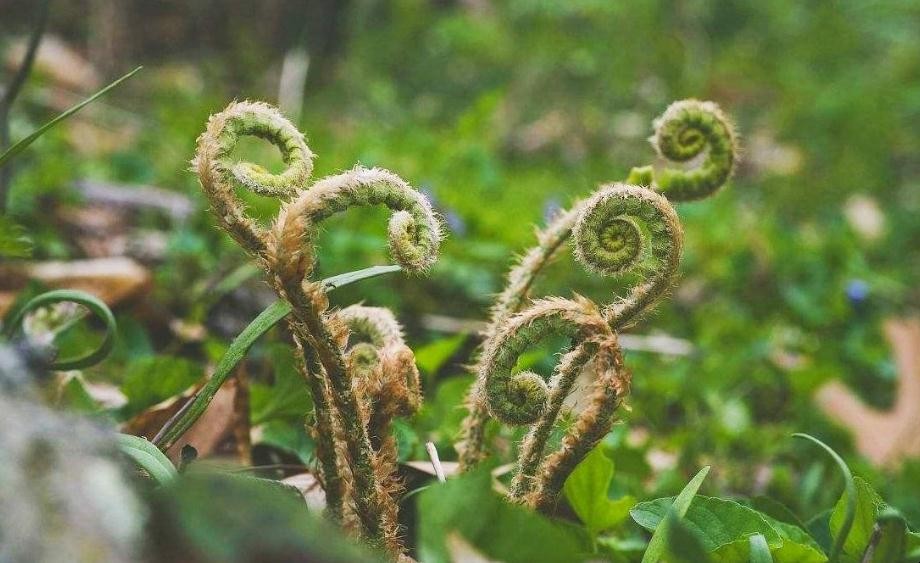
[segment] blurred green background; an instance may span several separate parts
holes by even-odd
[[[606,0],[195,1],[55,1],[48,33],[63,52],[42,57],[12,115],[13,138],[20,138],[73,100],[142,63],[144,71],[80,117],[45,137],[18,161],[9,199],[9,213],[34,239],[33,260],[84,258],[90,254],[61,215],[85,205],[77,181],[159,186],[191,198],[193,212],[179,217],[144,208],[118,228],[155,238],[157,251],[135,256],[154,276],[150,291],[117,307],[122,334],[116,356],[87,376],[120,383],[148,376],[175,380],[138,409],[189,385],[272,297],[242,251],[216,229],[188,165],[207,117],[235,98],[277,102],[307,135],[316,159],[316,178],[361,164],[392,169],[431,197],[450,230],[439,262],[428,278],[382,277],[334,293],[334,302],[392,306],[407,329],[425,379],[427,406],[422,414],[400,426],[404,457],[425,458],[420,443],[434,438],[445,459],[452,459],[463,393],[471,380],[463,368],[476,344],[476,331],[513,257],[534,243],[533,229],[601,183],[623,179],[630,167],[652,162],[651,123],[671,101],[689,97],[713,100],[736,119],[744,159],[730,185],[711,200],[678,206],[687,237],[680,279],[673,292],[634,333],[667,335],[690,344],[693,350],[628,350],[627,362],[634,374],[630,410],[606,442],[617,464],[617,487],[643,497],[673,493],[705,462],[715,466],[707,487],[722,494],[771,494],[807,516],[831,505],[842,487],[824,460],[789,442],[793,431],[816,433],[837,448],[896,505],[920,523],[920,462],[908,460],[882,471],[855,452],[852,434],[818,410],[813,396],[822,385],[838,379],[874,408],[887,409],[896,401],[898,373],[881,327],[885,318],[915,315],[920,298],[920,8],[916,1],[613,2]],[[271,404],[267,383],[293,369],[277,334],[253,350],[254,408],[265,441],[309,459],[310,445],[298,422],[305,406]],[[385,213],[361,210],[327,222],[318,271],[324,276],[386,262]],[[621,284],[586,274],[566,255],[539,283],[535,294],[569,296],[573,290],[607,303]],[[9,77],[33,20],[33,2],[0,0],[0,54]],[[278,167],[281,161],[268,146],[253,141],[240,154]],[[247,195],[254,213],[269,219],[278,205]],[[539,369],[552,369],[555,349],[532,357]],[[179,326],[201,329],[199,338],[185,338]],[[504,428],[495,435],[499,445],[516,434]]]

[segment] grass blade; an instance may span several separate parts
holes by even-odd
[[[169,459],[151,442],[143,438],[126,434],[119,434],[117,438],[117,444],[120,451],[133,460],[136,465],[147,472],[158,484],[163,485],[170,483],[177,477],[177,471]]]
[[[29,135],[16,143],[4,152],[0,157],[0,169],[14,157],[23,151],[46,132],[61,122],[79,111],[84,107],[104,95],[141,70],[140,66],[111,83],[107,86],[81,102],[66,110],[50,121],[46,123]]]
[[[857,488],[852,473],[843,459],[829,446],[815,437],[804,433],[794,433],[793,437],[809,440],[826,451],[838,466],[845,480],[845,487],[847,498],[844,521],[835,540],[828,559],[828,563],[835,563],[839,558],[848,535],[853,525],[856,515]]]
[[[401,266],[397,265],[384,265],[380,266],[374,266],[363,269],[341,274],[327,278],[322,281],[324,288],[329,291],[366,279],[390,273],[396,272],[401,270]]]
[[[669,511],[669,515],[673,515],[674,519],[678,520],[686,515],[692,501],[709,471],[711,466],[706,466],[695,475],[675,499]],[[670,521],[676,521],[669,518],[663,518],[654,531],[642,560],[642,563],[657,563],[665,553]]]

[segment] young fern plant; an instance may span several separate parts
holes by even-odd
[[[544,511],[552,507],[568,475],[611,428],[615,411],[629,391],[631,376],[624,366],[616,335],[634,324],[668,292],[678,269],[684,235],[671,201],[698,200],[713,194],[729,179],[737,159],[737,141],[731,123],[714,103],[689,100],[673,103],[655,123],[655,133],[650,140],[660,156],[671,161],[697,164],[692,168],[634,167],[625,183],[603,184],[594,194],[556,216],[549,226],[537,233],[537,243],[511,268],[505,289],[498,296],[485,332],[482,352],[473,368],[477,378],[467,400],[469,413],[464,422],[458,447],[461,470],[470,470],[487,456],[486,426],[491,417],[512,425],[530,425],[520,448],[517,467],[509,495],[514,500]],[[559,254],[570,237],[574,243],[575,258],[589,271],[612,277],[633,271],[639,279],[627,294],[602,307],[578,295],[570,299],[554,298],[530,301],[529,290],[548,263]],[[562,335],[571,342],[548,381],[532,372],[514,373],[513,369],[520,355],[548,337]],[[587,404],[563,438],[559,450],[546,455],[547,441],[562,411],[563,404],[581,370],[590,370],[592,381]]]
[[[219,225],[258,262],[272,288],[292,307],[288,322],[301,371],[313,395],[314,408],[309,425],[313,434],[330,517],[399,558],[404,553],[397,518],[396,445],[389,432],[393,417],[413,413],[421,399],[413,353],[404,344],[398,322],[387,310],[356,305],[339,311],[331,310],[326,293],[329,286],[313,279],[317,233],[320,221],[355,206],[383,205],[393,210],[387,235],[391,254],[404,270],[423,274],[437,258],[441,235],[440,225],[427,199],[395,174],[385,170],[360,167],[310,183],[313,156],[303,136],[277,109],[262,103],[239,102],[212,116],[199,140],[193,165]],[[230,156],[240,137],[248,135],[265,139],[278,147],[288,168],[276,175],[251,162],[235,162]],[[280,198],[282,206],[272,225],[266,229],[249,217],[235,190],[242,189]]]

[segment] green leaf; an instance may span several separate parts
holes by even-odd
[[[828,509],[815,516],[807,522],[806,529],[811,537],[815,540],[824,552],[830,552],[833,545],[833,539],[831,535],[829,522],[832,509]]]
[[[122,409],[121,413],[126,419],[154,405],[181,393],[199,381],[204,375],[202,368],[196,363],[184,358],[163,355],[138,359],[129,365],[121,389],[129,401]]]
[[[596,536],[599,532],[615,527],[628,518],[630,508],[635,505],[635,499],[629,495],[614,501],[608,498],[608,493],[614,470],[614,464],[604,453],[601,447],[597,447],[578,465],[565,482],[564,491],[570,505],[588,529],[592,536]]]
[[[828,559],[821,551],[813,547],[786,540],[781,546],[768,546],[770,555],[774,563],[825,563]],[[712,553],[712,559],[717,563],[735,563],[752,561],[751,544],[751,536],[725,545],[721,547]]]
[[[768,521],[784,540],[790,540],[795,543],[810,546],[820,551],[822,548],[818,542],[806,531],[798,526],[777,520],[767,515],[763,514],[761,515]]]
[[[493,491],[489,468],[483,467],[442,484],[433,486],[420,493],[418,503],[418,538],[419,560],[429,563],[439,563],[453,561],[447,538],[457,536],[487,558],[511,563],[554,562],[565,563],[582,559],[577,555],[586,551],[574,532],[522,507],[510,504]]]
[[[158,484],[163,485],[171,482],[177,477],[177,472],[170,460],[154,445],[144,438],[120,433],[117,438],[117,443],[119,450],[134,461],[139,467],[147,472]]]
[[[756,534],[749,537],[749,542],[750,552],[749,559],[750,563],[773,563],[773,559],[765,537],[761,534]]]
[[[855,510],[855,517],[852,522],[852,526],[843,543],[842,561],[860,561],[871,537],[879,511],[883,503],[880,497],[864,479],[855,476],[854,483],[856,492],[855,499],[852,503]],[[848,507],[851,503],[851,498],[847,490],[836,503],[830,518],[830,529],[833,537],[838,541],[844,532]]]
[[[297,418],[302,422],[303,416],[312,409],[312,401],[309,388],[295,365],[295,357],[288,346],[281,344],[273,344],[268,348],[267,358],[273,370],[274,379],[271,384],[253,383],[250,388],[250,408],[252,425],[257,425],[273,419],[288,419]]]
[[[688,510],[694,497],[699,489],[703,481],[708,474],[710,467],[706,466],[695,475],[674,500],[670,509],[678,520],[684,517]],[[647,549],[641,563],[657,563],[664,554],[669,519],[665,521],[665,525],[655,527]],[[635,507],[630,513],[634,520],[638,521]]]
[[[776,500],[766,496],[756,496],[751,499],[751,507],[765,515],[779,522],[793,525],[804,530],[805,526],[804,522],[790,510],[787,506]]]
[[[783,544],[783,539],[763,515],[756,511],[731,500],[696,495],[685,514],[683,522],[690,530],[698,535],[708,551],[713,551],[722,546],[758,533],[763,534],[771,547]],[[653,531],[665,517],[672,506],[673,498],[663,498],[638,504],[632,511],[633,518],[640,526]]]
[[[13,145],[0,156],[0,168],[2,168],[7,162],[20,153],[49,130],[61,122],[79,111],[84,107],[104,95],[141,70],[142,67],[137,67],[132,71],[121,77],[83,101],[68,109],[30,134]]]
[[[779,502],[768,497],[761,496],[751,499],[751,507],[759,512],[776,530],[784,540],[788,539],[800,544],[809,545],[819,550],[822,549],[818,542],[809,534],[804,523],[788,508]]]
[[[23,228],[8,217],[4,216],[0,216],[0,258],[27,258],[31,256],[32,252],[32,242],[28,237]]]

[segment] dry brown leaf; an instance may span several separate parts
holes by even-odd
[[[186,445],[190,445],[197,450],[199,459],[205,457],[212,453],[223,440],[233,434],[235,413],[234,404],[237,391],[237,383],[235,379],[230,379],[216,393],[206,411],[172,447],[166,452],[169,458],[177,462],[182,448]]]
[[[864,404],[857,395],[840,382],[834,381],[822,387],[816,395],[816,401],[824,412],[853,433],[858,450],[875,464],[885,466],[895,466],[906,458],[920,455],[920,366],[920,318],[890,319],[884,323],[885,335],[891,345],[898,375],[896,398],[893,408],[888,411],[879,411]]]
[[[143,411],[121,425],[121,431],[128,434],[152,439],[165,424],[198,392],[203,384],[200,384],[180,395],[168,399]]]
[[[123,257],[113,257],[85,260],[34,262],[16,262],[0,266],[0,315],[4,314],[14,301],[19,290],[23,289],[30,279],[34,279],[51,288],[62,288],[80,290],[93,294],[109,305],[113,306],[144,291],[149,287],[151,280],[150,272],[140,264],[131,259]]]

